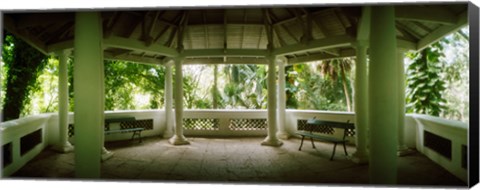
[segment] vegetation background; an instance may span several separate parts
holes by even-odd
[[[468,123],[469,113],[468,28],[464,28],[419,52],[408,52],[405,59],[406,79],[406,94],[407,112],[427,114]],[[0,103],[4,113],[4,121],[28,115],[58,111],[58,61],[56,57],[43,55],[10,34],[5,34],[2,50],[3,62],[0,63],[2,68],[0,80],[2,84]],[[267,109],[267,65],[224,65],[191,65],[183,66],[184,80],[184,105],[186,109]],[[288,109],[343,111],[353,112],[355,58],[345,58],[289,65],[285,68],[286,80],[286,103]],[[165,70],[163,66],[139,64],[122,61],[105,60],[105,110],[116,110],[160,109],[164,107],[164,98]],[[73,111],[73,59],[69,58],[69,76],[70,111]]]

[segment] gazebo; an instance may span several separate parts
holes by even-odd
[[[348,57],[356,57],[355,90],[355,139],[356,151],[352,157],[353,162],[370,164],[370,183],[395,184],[397,176],[395,162],[398,154],[408,149],[405,142],[405,87],[401,82],[405,80],[404,53],[409,50],[420,50],[468,24],[468,12],[471,4],[463,3],[427,4],[329,6],[249,7],[143,9],[131,10],[101,10],[10,12],[3,12],[4,29],[25,41],[33,47],[45,54],[56,54],[60,59],[58,129],[58,138],[49,141],[59,150],[67,152],[73,149],[68,140],[69,115],[68,111],[67,58],[71,55],[74,59],[74,82],[75,104],[73,120],[75,124],[75,173],[77,178],[99,178],[101,160],[112,155],[103,147],[105,118],[104,111],[104,59],[121,60],[150,64],[162,65],[166,68],[165,103],[164,128],[156,134],[169,138],[169,142],[174,145],[188,145],[189,141],[184,135],[184,118],[182,78],[182,66],[190,64],[268,64],[268,89],[267,134],[261,145],[282,146],[282,139],[292,136],[296,130],[286,124],[285,92],[285,81],[285,66],[289,64]],[[175,74],[175,87],[173,83],[173,66]],[[457,171],[465,176],[467,171]]]

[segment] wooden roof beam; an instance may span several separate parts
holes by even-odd
[[[186,50],[185,49],[181,56],[190,57],[233,57],[237,56],[238,57],[264,57],[268,54],[268,50],[248,49],[226,49],[220,48],[222,49],[190,49]]]
[[[445,36],[464,27],[464,26],[468,25],[468,16],[467,12],[469,11],[465,11],[459,15],[456,20],[456,23],[453,25],[448,25],[442,26],[428,34],[428,35],[418,41],[417,46],[417,50],[421,50],[426,47],[435,42],[439,40]]]
[[[356,55],[356,53],[354,49],[346,49],[339,51],[339,54],[337,55],[325,54],[326,53],[318,54],[314,54],[307,56],[296,57],[292,58],[288,58],[288,64],[294,64],[303,63],[307,62],[324,60],[340,58],[352,57]]]
[[[151,46],[146,46],[144,42],[139,40],[132,39],[115,36],[111,36],[108,38],[104,39],[104,46],[107,47],[117,48],[143,52],[147,52],[155,54],[159,54],[165,56],[173,57],[178,56],[178,52],[175,49],[160,45],[156,44],[152,44]]]
[[[399,5],[400,6],[395,6],[395,16],[397,20],[406,20],[411,21],[426,22],[437,23],[447,25],[456,25],[457,18],[455,14],[451,12],[443,6],[433,6],[425,7],[412,5],[412,6],[407,5],[403,6]]]
[[[309,51],[323,50],[332,48],[343,47],[348,46],[355,42],[355,38],[352,37],[348,35],[342,35],[338,36],[333,36],[333,37],[316,40],[311,41],[307,44],[299,44],[291,45],[280,48],[275,49],[272,53],[278,56],[292,54],[297,53],[301,53]]]

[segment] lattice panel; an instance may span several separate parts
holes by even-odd
[[[69,124],[68,127],[68,136],[70,137],[74,136],[74,128],[73,124]]]
[[[121,129],[138,128],[144,128],[144,130],[153,130],[153,119],[143,119],[145,120],[128,121],[124,121],[120,122],[120,127]]]
[[[236,131],[243,130],[265,130],[267,127],[267,120],[265,119],[230,119],[230,123],[229,128],[231,130],[238,130]]]
[[[217,119],[199,118],[184,118],[183,120],[183,124],[186,129],[195,130],[219,130],[219,120]]]
[[[309,125],[307,124],[307,120],[297,120],[298,131],[299,130],[310,131],[318,133],[329,134],[333,134],[335,133],[335,129],[331,127],[327,126],[315,126]],[[348,135],[348,132],[347,133]]]
[[[347,129],[347,133],[346,131],[347,134],[345,134],[349,137],[351,137],[355,136],[356,132],[355,134],[355,129]]]

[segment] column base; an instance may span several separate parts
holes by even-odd
[[[283,145],[283,142],[275,138],[270,138],[268,135],[265,140],[261,143],[261,145],[266,146],[271,146],[278,147]]]
[[[351,157],[351,159],[354,163],[362,165],[364,164],[368,164],[369,160],[368,156],[367,154],[363,152],[358,152],[358,151],[354,153],[353,153]]]
[[[167,139],[168,138],[172,138],[174,134],[173,135],[173,131],[168,131],[166,130],[163,135],[164,136],[162,137]]]
[[[65,144],[61,145],[55,145],[51,148],[54,150],[61,153],[66,153],[71,152],[75,149],[74,148],[68,141]]]
[[[290,134],[284,131],[277,133],[277,138],[284,140],[285,140],[289,139],[290,135]]]
[[[402,157],[408,155],[413,154],[415,151],[409,148],[404,145],[403,146],[399,146],[397,152],[397,156]]]
[[[188,145],[191,143],[183,136],[184,135],[180,136],[175,135],[169,139],[169,143],[173,145]]]
[[[104,147],[102,147],[101,160],[102,162],[107,160],[113,157],[114,153],[109,151]]]

